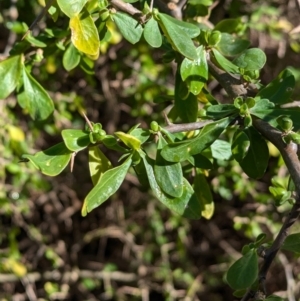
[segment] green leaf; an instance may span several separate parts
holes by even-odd
[[[213,105],[208,107],[206,111],[206,115],[208,118],[215,119],[220,119],[238,112],[237,108],[232,104],[221,104],[219,105]]]
[[[139,140],[135,137],[130,134],[128,134],[121,132],[116,132],[114,133],[125,145],[134,150],[139,150],[141,146],[141,141]]]
[[[234,18],[227,18],[229,19],[224,19],[215,25],[214,30],[217,30],[222,32],[223,33],[229,33],[229,34],[233,33],[237,33],[244,25],[241,19],[242,18],[238,18],[232,19]]]
[[[187,82],[189,89],[189,91],[195,95],[198,95],[202,89],[204,85],[204,84],[208,78],[208,68],[206,56],[206,52],[203,46],[202,45],[196,49],[198,58],[196,60],[192,61],[186,58],[183,61],[180,67],[180,72],[182,80]]]
[[[85,13],[80,15],[74,15],[70,20],[69,24],[71,31],[71,40],[74,46],[80,51],[86,54],[97,58],[99,54],[99,50],[100,44],[98,32],[93,20],[91,16]]]
[[[248,152],[250,144],[250,141],[248,137],[245,133],[245,132],[238,129],[237,129],[233,137],[232,144],[232,148],[231,146],[233,156],[237,162],[241,162],[244,158]]]
[[[94,187],[89,193],[85,199],[82,209],[82,216],[85,216],[94,209],[99,206],[104,202],[118,190],[124,180],[132,161],[131,155],[123,164],[117,167],[108,170],[103,174],[98,182]]]
[[[221,134],[231,121],[231,118],[225,118],[209,124],[205,126],[195,138],[188,140],[180,142],[168,144],[168,145],[164,147],[161,153],[164,158],[169,161],[174,162],[181,162],[187,160],[190,156],[198,154],[211,145]]]
[[[227,281],[230,286],[235,290],[248,288],[255,282],[258,276],[258,256],[255,249],[252,249],[234,263],[229,269],[226,276]]]
[[[68,47],[63,56],[63,64],[64,68],[68,71],[70,71],[76,67],[80,62],[81,57],[80,54],[73,44],[71,43]]]
[[[72,153],[65,145],[63,142],[62,142],[46,150],[37,153],[34,155],[23,154],[22,159],[27,159],[38,169],[44,174],[50,176],[55,176],[61,173],[65,168],[71,159]]]
[[[265,299],[263,300],[266,301],[286,301],[286,299],[280,297],[275,295],[271,295],[269,296]]]
[[[93,146],[89,148],[89,168],[92,181],[94,186],[98,183],[102,175],[108,170],[112,168],[112,164],[111,163],[108,159],[103,153],[100,149],[99,146]]]
[[[176,50],[184,56],[192,60],[196,60],[198,58],[195,46],[193,42],[186,32],[180,27],[177,24],[170,20],[169,16],[166,15],[161,13],[158,13],[159,20],[158,21],[161,28],[168,40],[171,44],[175,50]]]
[[[149,138],[151,134],[149,130],[148,129],[136,128],[134,129],[129,131],[129,134],[137,139],[141,142],[141,144],[145,143]]]
[[[159,48],[162,44],[162,37],[159,28],[158,23],[152,16],[149,21],[145,25],[143,34],[145,39],[149,45],[155,48]]]
[[[231,146],[229,142],[222,140],[218,139],[214,141],[214,142],[211,146],[212,156],[213,158],[221,160],[229,160],[232,154],[231,151]]]
[[[161,155],[161,149],[168,144],[160,134],[159,138],[155,163],[154,168],[154,173],[156,180],[162,191],[172,197],[180,197],[183,192],[183,178],[182,169],[180,163],[172,163],[165,160]]]
[[[295,86],[295,78],[293,74],[289,69],[285,69],[272,81],[265,87],[259,91],[260,92],[256,95],[262,98],[266,98],[270,100],[272,102],[279,105],[280,104],[288,103],[293,92],[293,90]]]
[[[239,70],[238,66],[237,66],[227,59],[217,50],[213,48],[212,51],[214,55],[214,57],[219,66],[225,71],[230,72],[228,73],[238,74],[240,73]]]
[[[74,17],[74,16],[79,14],[88,0],[71,0],[73,1],[67,0],[57,0],[57,3],[62,12],[68,16],[70,18]]]
[[[20,78],[21,73],[23,66],[22,61],[22,57],[23,56],[19,55],[17,56],[13,56],[7,59],[0,62],[0,76],[1,80],[0,91],[0,99],[4,99],[8,96],[10,95],[10,94],[16,87]]]
[[[245,129],[245,134],[246,133],[250,141],[250,146],[246,155],[240,163],[240,165],[245,173],[250,177],[255,179],[259,178],[263,176],[268,165],[269,155],[269,150],[266,142],[262,136],[252,127],[248,127],[250,128]]]
[[[246,40],[240,39],[230,34],[222,32],[221,40],[220,41],[217,46],[218,49],[223,55],[228,56],[235,56],[241,53],[245,50],[250,46],[250,41]]]
[[[188,161],[195,167],[203,169],[212,169],[213,165],[209,159],[203,155],[202,154],[198,154],[193,156],[192,156],[188,158]]]
[[[24,90],[17,95],[18,102],[20,106],[28,111],[32,119],[37,120],[44,120],[48,118],[52,113],[54,109],[54,105],[52,100],[44,88],[27,72],[26,68],[23,68],[23,80]]]
[[[191,39],[196,38],[200,33],[200,29],[197,25],[179,20],[169,15],[162,13],[160,13],[158,14],[160,19],[164,19],[166,21],[167,19],[167,23],[170,22],[177,26],[180,30],[184,31],[187,36]]]
[[[187,218],[194,219],[199,219],[201,216],[201,207],[197,198],[191,186],[187,180],[183,177],[183,192],[181,196],[176,198],[173,198],[164,194],[156,181],[153,168],[154,164],[154,160],[150,158],[144,153],[140,150],[140,154],[144,163],[150,186],[154,194],[157,198],[160,201],[167,207],[174,212],[178,214]]]
[[[143,32],[143,28],[139,22],[132,17],[125,13],[121,12],[116,12],[113,16],[113,18],[117,26],[124,38],[132,44],[136,44],[140,39]]]
[[[90,143],[89,134],[91,132],[89,132],[82,130],[70,129],[66,129],[61,132],[65,144],[70,151],[76,152],[80,151],[86,148]]]
[[[242,54],[233,61],[233,63],[237,66],[246,70],[258,70],[262,69],[266,62],[266,56],[264,52],[261,49],[257,48],[253,48],[251,49],[245,50]]]
[[[212,216],[214,212],[214,208],[215,208],[211,191],[206,179],[206,177],[199,171],[198,171],[194,179],[193,186],[194,190],[199,202],[200,202],[202,210],[201,212],[202,216],[206,219],[211,219]]]
[[[282,249],[294,252],[295,253],[300,253],[300,233],[293,233],[295,234],[288,235],[283,244],[281,247],[281,249]]]

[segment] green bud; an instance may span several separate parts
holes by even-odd
[[[278,125],[282,131],[287,132],[291,131],[293,127],[293,121],[288,117],[284,115],[280,116],[276,119],[276,120],[278,124]]]
[[[245,102],[247,105],[249,109],[254,107],[256,103],[255,99],[251,97],[248,97]]]
[[[199,109],[197,114],[199,118],[200,117],[201,118],[202,117],[206,117],[206,113],[207,113],[205,109]]]
[[[152,121],[150,124],[150,127],[153,132],[158,132],[159,130],[159,126],[157,122],[156,121]]]
[[[242,97],[238,97],[234,99],[234,106],[238,109],[240,109],[244,102]]]
[[[248,111],[249,111],[248,107],[246,103],[244,103],[240,108],[240,114],[241,116],[245,116],[249,114]]]
[[[245,128],[252,126],[252,118],[250,114],[247,114],[244,118],[244,124]]]
[[[300,134],[298,133],[292,132],[291,131],[288,135],[291,141],[295,143],[296,144],[300,144]]]

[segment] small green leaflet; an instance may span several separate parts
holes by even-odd
[[[198,95],[201,91],[205,83],[208,78],[208,68],[206,56],[206,52],[203,46],[201,45],[196,49],[198,58],[196,60],[192,61],[186,58],[183,61],[180,67],[180,71],[181,77],[183,81],[187,81],[187,84],[189,88],[189,91],[195,95]]]
[[[243,160],[239,162],[244,172],[250,177],[255,179],[259,178],[263,176],[268,165],[269,155],[269,150],[266,142],[262,136],[252,127],[250,127],[244,130],[250,141],[250,146],[246,155]]]
[[[181,197],[174,198],[170,197],[163,193],[156,181],[153,168],[155,162],[140,150],[140,154],[143,161],[148,178],[150,186],[155,196],[167,207],[174,212],[178,214],[187,218],[194,219],[199,219],[201,216],[201,205],[198,200],[191,186],[187,180],[183,177],[183,192]]]
[[[141,141],[135,137],[133,135],[124,133],[119,131],[114,133],[126,146],[134,150],[139,150],[141,146]]]
[[[89,147],[89,168],[92,181],[94,185],[95,186],[99,181],[101,176],[108,170],[112,168],[112,164],[111,163],[108,159],[103,153],[100,149],[99,146],[91,146],[93,147]]]
[[[64,68],[68,71],[70,71],[76,67],[80,62],[81,56],[79,52],[76,48],[71,42],[67,49],[64,53],[63,58],[63,64]]]
[[[192,39],[197,37],[200,33],[200,29],[197,25],[179,20],[167,14],[161,13],[159,13],[159,17],[169,21],[178,27],[183,31]]]
[[[162,37],[159,28],[158,23],[152,16],[149,21],[145,25],[143,34],[145,39],[149,45],[155,48],[159,48],[162,44]]]
[[[293,233],[295,234],[288,235],[283,244],[281,248],[282,249],[294,252],[298,254],[300,254],[300,233]]]
[[[143,32],[143,28],[139,22],[132,17],[125,13],[121,12],[116,12],[113,16],[113,20],[114,20],[118,28],[125,39],[132,44],[136,44],[140,39]]]
[[[228,117],[206,125],[196,137],[192,139],[180,142],[168,144],[168,145],[164,147],[161,153],[164,158],[169,161],[174,162],[181,162],[187,160],[191,155],[195,155],[201,153],[205,149],[211,145],[221,134],[224,130],[230,123],[232,119]]]
[[[217,50],[213,48],[212,51],[214,55],[214,57],[220,67],[224,70],[230,73],[234,74],[238,74],[240,73],[239,70],[238,66],[237,66],[233,63],[227,59]]]
[[[295,85],[295,78],[293,74],[289,69],[285,69],[272,81],[265,87],[261,89],[257,95],[259,97],[268,99],[272,102],[276,104],[281,104],[288,103],[293,92]]]
[[[240,56],[235,59],[234,59],[233,63],[237,66],[246,70],[258,70],[262,69],[266,62],[266,56],[264,52],[261,49],[257,48],[252,48],[244,51]]]
[[[90,143],[89,134],[91,132],[89,132],[82,130],[70,129],[66,129],[61,132],[65,144],[70,151],[76,152],[80,151],[86,148]]]
[[[230,34],[222,32],[221,40],[220,41],[217,46],[218,50],[225,56],[235,56],[241,53],[245,50],[250,46],[250,42],[247,40],[240,39]]]
[[[241,162],[244,158],[248,152],[250,144],[250,141],[248,137],[245,133],[245,132],[238,129],[237,129],[233,137],[232,144],[231,148],[233,156],[237,162]]]
[[[123,164],[117,167],[108,170],[101,176],[99,181],[89,193],[85,199],[82,209],[82,216],[85,216],[94,209],[101,205],[104,202],[118,190],[124,180],[130,166],[132,162],[131,155]]]
[[[62,11],[65,14],[70,18],[74,17],[74,16],[79,14],[84,6],[88,0],[71,0],[73,1],[67,0],[57,0],[57,3],[59,7]]]
[[[166,37],[175,50],[179,52],[184,56],[192,60],[194,60],[198,58],[195,46],[193,42],[186,32],[174,22],[170,20],[169,16],[166,15],[161,13],[158,13],[159,20],[158,21],[160,26]]]
[[[173,197],[180,197],[183,192],[183,178],[182,169],[180,163],[169,162],[164,159],[160,154],[163,147],[168,144],[160,134],[157,148],[157,152],[156,159],[154,167],[154,172],[156,180],[163,192]]]
[[[44,174],[50,176],[55,176],[61,173],[65,168],[69,162],[71,158],[72,152],[67,148],[63,142],[62,142],[46,150],[38,152],[34,155],[30,155],[26,154],[22,156],[22,159],[27,159],[38,169]]]
[[[16,87],[20,78],[21,73],[23,66],[22,59],[24,58],[20,55],[16,56],[13,56],[7,59],[0,62],[0,76],[1,80],[0,91],[0,99],[3,99],[10,95],[10,94]]]
[[[17,95],[18,102],[20,106],[28,111],[32,119],[37,120],[44,120],[48,118],[52,113],[54,109],[54,105],[52,100],[48,94],[40,84],[27,72],[26,68],[23,68],[23,80],[24,90]]]
[[[211,146],[212,157],[215,159],[222,160],[228,160],[232,157],[231,148],[230,142],[218,139],[214,141],[214,142]]]
[[[198,170],[197,169],[197,173],[194,179],[193,186],[195,192],[199,202],[201,204],[202,210],[201,215],[206,219],[210,219],[212,216],[214,212],[214,204],[212,194],[209,186],[207,182],[206,178],[203,173],[202,173]]]
[[[81,15],[76,15],[71,18],[69,24],[71,31],[71,40],[74,46],[80,51],[86,54],[92,56],[94,60],[98,57],[100,44],[99,35],[97,29],[91,16],[87,14],[83,14]]]
[[[255,249],[250,250],[243,256],[234,263],[229,269],[226,276],[226,280],[231,287],[236,290],[241,289],[245,289],[251,286],[256,280],[258,276],[258,256]]]

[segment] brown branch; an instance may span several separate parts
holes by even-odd
[[[291,227],[299,217],[300,213],[300,163],[297,154],[297,146],[293,143],[286,144],[282,139],[282,132],[272,127],[269,123],[257,118],[253,118],[253,125],[263,136],[277,147],[283,158],[292,179],[295,184],[296,202],[293,206],[272,245],[266,252],[264,258],[264,262],[259,271],[259,281],[261,290],[265,295],[265,281],[267,273],[278,251],[279,251],[285,240]],[[209,69],[211,73],[225,90],[230,98],[233,99],[239,96],[251,96],[256,94],[255,87],[251,86],[246,88],[243,84],[241,80],[227,73],[216,66],[212,61],[208,59]],[[250,290],[243,296],[242,301],[246,301],[255,297],[257,290]]]

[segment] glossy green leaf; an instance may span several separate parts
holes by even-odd
[[[140,39],[143,32],[143,28],[139,22],[135,19],[127,14],[122,12],[116,12],[113,16],[113,18],[117,26],[124,38],[132,44],[136,44]]]
[[[293,233],[295,234],[288,235],[283,244],[281,247],[281,249],[282,249],[294,252],[299,254],[300,252],[300,233]]]
[[[199,171],[198,171],[194,179],[193,186],[194,190],[199,202],[200,202],[202,210],[201,213],[203,217],[207,219],[211,219],[212,215],[213,215],[215,206],[214,207],[213,197],[210,188],[209,184],[208,184],[205,176]]]
[[[149,130],[148,129],[136,128],[134,129],[130,131],[129,130],[129,134],[137,139],[141,142],[141,144],[145,143],[149,138],[151,134]]]
[[[132,135],[121,132],[115,132],[114,134],[127,146],[132,149],[137,150],[139,150],[141,146],[141,141]]]
[[[183,182],[183,192],[181,196],[176,198],[173,198],[163,193],[155,179],[154,171],[153,167],[156,162],[143,153],[141,151],[140,153],[144,163],[145,168],[148,178],[150,186],[154,194],[157,198],[160,201],[167,207],[174,212],[182,216],[192,219],[199,219],[201,216],[201,207],[199,202],[191,186],[188,181],[184,177]]]
[[[266,142],[262,136],[252,127],[248,127],[250,128],[245,129],[245,133],[246,133],[250,141],[250,145],[248,151],[246,155],[241,162],[239,162],[244,172],[250,177],[255,179],[259,178],[263,176],[268,165],[269,155],[269,150]]]
[[[281,104],[288,103],[293,92],[293,90],[295,86],[295,78],[293,74],[289,69],[285,69],[272,81],[265,87],[258,92],[257,96],[268,99],[272,102],[276,104]]]
[[[243,24],[244,22],[240,19],[242,18],[234,18],[236,19],[231,18],[227,18],[222,20],[215,25],[214,30],[217,30],[222,32],[223,33],[229,33],[229,34],[233,33],[237,33],[241,28],[244,24]]]
[[[74,46],[80,51],[95,58],[97,58],[99,54],[100,41],[97,29],[91,16],[87,14],[83,14],[81,15],[76,15],[71,18],[69,24],[71,31],[71,40]]]
[[[0,89],[0,99],[3,99],[10,95],[10,94],[16,87],[20,78],[21,73],[23,66],[22,61],[22,57],[23,56],[19,55],[17,56],[13,56],[7,59],[0,62],[0,76],[1,80]]]
[[[18,102],[20,106],[28,111],[32,119],[37,120],[44,120],[48,118],[52,114],[54,109],[54,105],[52,100],[44,88],[27,72],[26,68],[23,68],[23,88],[22,92],[17,95]]]
[[[246,70],[258,70],[262,69],[266,62],[266,56],[264,52],[261,49],[257,48],[253,48],[251,49],[245,50],[242,54],[233,61],[233,63],[237,66]]]
[[[79,14],[88,0],[71,0],[73,1],[65,0],[57,0],[57,3],[59,7],[62,11],[65,14],[70,18],[74,17],[74,16]]]
[[[64,142],[68,149],[74,152],[77,152],[83,150],[90,144],[89,133],[91,133],[83,130],[71,129],[66,129],[61,132]]]
[[[99,182],[101,176],[108,170],[112,168],[112,164],[111,163],[108,159],[103,153],[100,149],[99,146],[94,146],[89,148],[89,168],[92,181],[94,186]]]
[[[196,38],[200,33],[200,29],[197,25],[179,20],[169,15],[163,13],[159,13],[159,18],[162,19],[167,20],[167,22],[171,22],[187,34],[189,38]]]
[[[184,56],[192,60],[194,60],[198,58],[195,46],[193,42],[186,32],[180,27],[177,24],[170,20],[169,16],[165,15],[166,14],[159,13],[158,15],[159,19],[158,21],[161,28],[168,40],[171,44],[175,50],[176,50]]]
[[[174,162],[179,162],[187,160],[190,156],[198,154],[211,145],[221,134],[231,121],[231,118],[225,118],[218,121],[209,124],[205,126],[195,138],[187,140],[182,142],[172,143],[164,147],[161,153],[164,158],[169,161]]]
[[[217,49],[225,56],[235,56],[241,53],[245,50],[250,46],[250,41],[246,40],[240,39],[230,34],[222,32],[221,40],[220,41],[217,46]]]
[[[219,160],[229,160],[232,155],[231,151],[231,147],[230,142],[218,139],[214,141],[214,142],[211,146],[212,157]]]
[[[73,44],[71,43],[68,47],[63,56],[63,65],[66,70],[69,71],[75,68],[80,62],[81,55],[80,54]]]
[[[232,144],[232,148],[231,146],[233,156],[237,162],[241,162],[244,158],[248,152],[250,144],[250,141],[248,137],[245,133],[245,132],[237,129],[233,137]]]
[[[238,74],[240,73],[239,70],[238,66],[237,66],[227,59],[217,50],[213,48],[212,51],[214,55],[214,57],[218,65],[225,71],[230,72],[228,73]]]
[[[255,249],[252,249],[234,263],[229,269],[226,276],[226,279],[229,285],[234,289],[244,289],[249,287],[257,280],[258,274],[258,256]]]
[[[238,112],[237,108],[232,104],[222,104],[218,105],[213,105],[208,107],[206,111],[206,116],[209,118],[214,119],[218,119],[223,118]]]
[[[202,89],[205,83],[208,78],[208,68],[206,56],[206,52],[203,46],[201,45],[196,49],[198,58],[196,60],[192,61],[186,58],[183,61],[180,67],[180,71],[181,77],[183,81],[187,81],[187,84],[189,88],[189,91],[195,95],[198,95]]]
[[[149,45],[155,48],[157,48],[161,46],[162,44],[162,36],[159,29],[158,23],[152,16],[149,21],[145,25],[143,34],[145,39]]]
[[[211,161],[208,158],[201,154],[196,154],[196,155],[189,157],[188,160],[193,166],[198,168],[205,169],[212,169],[213,165]]]
[[[175,163],[166,161],[161,155],[161,149],[168,144],[160,134],[159,138],[155,163],[154,168],[154,173],[156,180],[162,191],[172,197],[180,197],[183,192],[183,178],[182,169],[180,163]]]
[[[99,206],[104,202],[118,190],[124,180],[124,179],[132,162],[132,160],[130,156],[123,164],[117,167],[107,170],[100,178],[98,182],[85,198],[84,203],[82,209],[82,216],[85,216],[94,209]]]
[[[38,169],[44,174],[50,176],[55,176],[61,173],[65,168],[71,159],[72,153],[65,145],[62,141],[61,143],[57,144],[46,150],[37,153],[34,155],[23,154],[22,159],[27,159]]]

